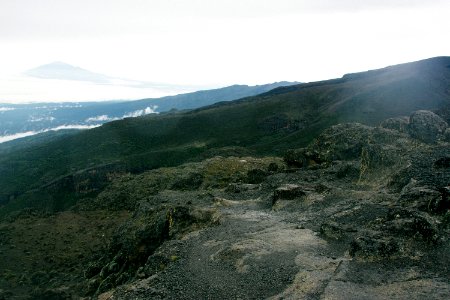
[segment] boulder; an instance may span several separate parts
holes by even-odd
[[[349,254],[353,257],[373,258],[378,257],[384,258],[385,257],[389,257],[395,254],[399,251],[399,246],[394,238],[384,236],[382,233],[376,232],[365,232],[362,233],[352,241],[350,245]]]
[[[410,238],[421,240],[434,245],[439,239],[439,232],[436,220],[426,213],[412,209],[394,208],[388,212],[386,218],[385,229],[396,237],[409,239]]]
[[[408,130],[410,136],[423,142],[428,143],[436,143],[439,139],[443,137],[448,126],[448,125],[440,116],[430,111],[420,110],[415,112],[410,116]]]
[[[283,158],[285,162],[288,166],[297,167],[307,167],[313,165],[321,164],[322,162],[317,152],[312,150],[308,148],[302,148],[298,149],[293,149],[286,151]]]
[[[350,160],[359,158],[363,147],[367,145],[369,138],[372,134],[374,128],[357,123],[347,123],[335,125],[324,131],[315,141],[312,145],[313,149],[318,153],[316,155],[319,161],[330,162],[338,160]]]
[[[396,130],[400,132],[404,133],[408,132],[409,121],[409,117],[404,116],[400,117],[390,118],[383,121],[380,125],[380,127],[393,130]]]
[[[412,208],[428,212],[437,212],[442,204],[442,196],[440,192],[425,186],[418,186],[411,181],[410,183],[403,188],[399,199],[399,203],[404,207]]]

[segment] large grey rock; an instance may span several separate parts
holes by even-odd
[[[413,113],[410,117],[409,127],[408,129],[409,133],[412,137],[422,141],[426,143],[436,143],[441,137],[442,139],[448,125],[441,117],[430,111],[421,110]]]

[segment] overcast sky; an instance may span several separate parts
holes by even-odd
[[[217,0],[0,0],[0,76],[10,76],[52,61],[62,61],[99,73],[125,78],[182,85],[211,86],[223,86],[233,84],[260,84],[284,80],[306,82],[339,77],[346,73],[382,67],[393,64],[450,54],[450,1],[380,0]]]

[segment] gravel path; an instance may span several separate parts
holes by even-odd
[[[328,258],[323,254],[328,244],[309,229],[303,229],[292,223],[287,223],[277,215],[268,210],[256,210],[254,201],[241,201],[222,209],[222,220],[220,225],[192,233],[180,241],[172,241],[165,244],[159,251],[170,251],[180,257],[161,273],[130,286],[123,287],[114,294],[119,299],[258,299],[269,298],[280,299],[284,297],[313,294],[322,291],[324,282],[328,282],[339,264],[339,260]],[[302,290],[298,291],[300,281]],[[305,271],[309,274],[306,278]]]

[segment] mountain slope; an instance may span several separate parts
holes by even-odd
[[[153,105],[157,106],[156,111],[161,112],[168,111],[174,108],[178,110],[198,108],[218,102],[223,101],[229,101],[256,95],[267,92],[278,87],[287,86],[298,84],[298,82],[287,82],[283,81],[269,84],[252,86],[242,85],[235,85],[223,88],[196,92],[173,96],[164,97],[159,99],[145,99],[134,102],[137,104]]]
[[[89,196],[89,192],[83,195],[78,193],[81,182],[85,184],[84,188],[94,193],[98,192],[106,182],[107,175],[90,179],[89,174],[96,174],[127,171],[138,172],[148,169],[179,164],[183,162],[216,155],[267,154],[282,154],[286,149],[304,146],[319,134],[324,128],[337,123],[354,121],[374,125],[387,118],[409,114],[417,109],[439,110],[442,116],[449,121],[450,93],[450,57],[440,57],[356,74],[350,74],[338,79],[280,88],[261,95],[230,102],[221,103],[188,112],[156,116],[152,115],[108,123],[98,128],[31,147],[19,153],[12,153],[0,158],[0,186],[4,203],[20,195],[19,200],[10,201],[10,209],[29,203],[39,203],[44,198],[51,202],[58,198],[60,208],[76,200],[67,191],[77,193],[81,197]],[[39,188],[39,193],[32,192],[24,193],[33,188]]]

